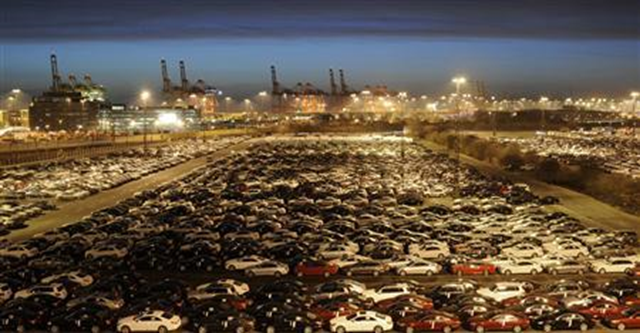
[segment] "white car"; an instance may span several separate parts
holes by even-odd
[[[177,330],[181,327],[181,320],[179,316],[162,311],[155,310],[157,311],[151,311],[125,317],[118,320],[117,325],[117,332],[125,333],[138,332],[154,332],[165,333]]]
[[[250,267],[245,270],[245,274],[248,276],[273,276],[278,277],[286,275],[289,273],[289,266],[285,264],[275,261],[267,261],[258,265]]]
[[[532,260],[527,260],[523,259],[521,260],[515,260],[498,266],[498,270],[499,270],[501,274],[509,275],[512,274],[530,274],[534,275],[543,271],[543,267],[538,263]]]
[[[261,264],[265,262],[270,261],[268,259],[260,256],[254,255],[246,256],[238,258],[227,260],[224,265],[226,270],[243,270],[247,268]]]
[[[569,243],[567,244],[563,244],[559,246],[555,249],[555,253],[569,257],[585,257],[589,255],[589,250],[585,246],[575,243]]]
[[[232,287],[224,285],[218,284],[210,284],[205,287],[196,288],[196,289],[188,292],[188,299],[192,301],[199,301],[208,299],[213,298],[220,295],[235,295],[235,291]]]
[[[18,291],[15,293],[14,298],[29,298],[33,296],[44,295],[51,296],[60,299],[65,299],[68,295],[67,291],[61,283],[53,283],[46,285],[36,285],[29,288]]]
[[[368,261],[372,259],[369,257],[356,254],[351,254],[349,255],[345,255],[339,258],[333,259],[329,261],[328,262],[328,263],[336,266],[341,269],[341,268],[345,268],[356,264],[364,261]]]
[[[610,273],[624,273],[630,271],[634,268],[635,264],[632,260],[625,258],[610,258],[603,260],[595,260],[591,262],[591,267],[593,271],[601,274]]]
[[[496,282],[493,286],[489,287],[483,287],[477,290],[477,293],[481,296],[500,302],[507,299],[514,297],[518,297],[526,295],[526,290],[522,283],[514,282]]]
[[[88,303],[97,304],[105,307],[111,310],[117,310],[123,307],[125,303],[123,299],[119,298],[113,298],[109,296],[93,295],[77,298],[70,300],[66,303],[67,308],[71,308],[79,304]]]
[[[525,258],[538,257],[544,254],[543,250],[539,247],[529,244],[525,243],[521,243],[514,246],[502,249],[501,253],[511,257],[521,258]]]
[[[447,244],[428,244],[413,249],[409,248],[409,254],[418,257],[426,259],[441,259],[446,257],[450,255],[450,250]]]
[[[9,285],[5,283],[0,283],[0,303],[1,303],[10,299],[13,295],[13,293]]]
[[[30,258],[38,254],[38,249],[34,247],[29,247],[21,244],[17,244],[4,248],[0,249],[0,257],[12,257],[24,259],[26,258]]]
[[[237,295],[243,295],[249,292],[250,290],[250,286],[246,283],[237,280],[231,279],[220,279],[214,282],[216,284],[225,285],[231,287]],[[197,289],[201,287],[205,287],[207,284],[199,286],[195,289]]]
[[[408,284],[404,283],[395,283],[397,284],[385,285],[380,287],[376,289],[369,289],[365,290],[362,294],[365,298],[371,300],[376,303],[399,296],[411,294],[412,290]]]
[[[394,329],[393,328],[393,321],[391,317],[374,311],[363,311],[345,316],[339,316],[331,319],[329,324],[331,332],[341,333],[352,332],[371,332],[380,333]]]
[[[540,257],[533,259],[533,260],[539,264],[544,268],[558,265],[563,262],[570,259],[562,255],[553,253],[548,253]]]
[[[343,257],[343,256],[354,255],[357,251],[347,245],[343,244],[330,244],[328,247],[320,248],[317,252],[318,257],[327,260]]]
[[[53,275],[46,277],[41,280],[42,283],[47,284],[55,282],[61,282],[67,280],[76,284],[82,287],[87,287],[94,283],[94,279],[91,275],[87,274],[81,272],[76,270],[74,271],[58,274]]]
[[[431,275],[436,274],[441,272],[442,266],[436,263],[428,261],[419,260],[412,262],[407,265],[396,268],[397,274],[402,275],[415,275],[413,274],[422,275]]]
[[[87,259],[91,259],[103,257],[112,257],[120,259],[124,258],[128,253],[127,248],[121,247],[116,246],[118,245],[110,244],[99,245],[94,247],[90,249],[85,252],[85,256]]]

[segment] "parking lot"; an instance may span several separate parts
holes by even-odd
[[[236,140],[208,158],[203,156],[145,178],[96,194],[31,221],[23,232],[10,235],[0,248],[0,300],[0,331],[96,332],[103,331],[272,332],[493,331],[601,331],[640,327],[639,299],[637,237],[636,232],[593,227],[577,218],[558,211],[555,198],[535,195],[528,186],[489,176],[402,137],[379,135],[347,136],[320,135],[279,137],[256,140],[238,146]]]

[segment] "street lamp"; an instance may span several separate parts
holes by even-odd
[[[452,78],[452,83],[456,84],[456,95],[459,95],[460,93],[460,87],[467,82],[465,77],[460,76]]]
[[[460,90],[461,86],[467,82],[466,78],[461,76],[457,76],[452,79],[452,83],[456,86],[456,96],[455,106],[456,116],[455,125],[456,139],[455,146],[456,162],[458,169],[456,173],[457,183],[460,188],[460,178],[461,174],[460,155],[461,146],[460,129],[460,105],[459,107],[460,99]]]
[[[145,155],[147,152],[148,147],[147,136],[148,129],[147,127],[148,121],[147,106],[147,102],[150,97],[150,92],[145,90],[141,92],[140,97],[143,103],[143,142]]]

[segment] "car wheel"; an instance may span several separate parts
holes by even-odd
[[[584,275],[585,271],[584,273],[584,270],[581,269],[577,271],[578,275]]]
[[[347,276],[351,276],[354,274],[350,271],[347,271],[346,274]]]
[[[624,323],[621,323],[617,325],[617,329],[621,331],[623,331],[627,328],[626,327]]]
[[[126,326],[123,326],[120,331],[123,333],[131,333],[131,331],[130,327]]]
[[[313,333],[313,329],[312,327],[308,327],[308,326],[304,328],[303,333]]]
[[[345,327],[341,326],[339,326],[338,328],[337,326],[336,333],[346,333],[346,331]]]
[[[168,329],[164,326],[160,326],[158,329],[158,333],[168,333]]]
[[[181,265],[179,268],[180,271],[183,272],[187,269],[186,268],[184,265]]]
[[[208,272],[212,272],[213,270],[213,266],[209,265],[206,267],[206,271]]]
[[[375,327],[373,332],[376,333],[383,333],[384,330],[383,329],[381,326],[377,326]]]
[[[275,333],[276,331],[274,327],[273,326],[269,326],[268,328],[267,326],[266,333]]]
[[[412,327],[407,327],[405,332],[408,333],[414,333],[414,328]]]
[[[100,333],[101,330],[99,326],[94,326],[96,325],[92,326],[91,331],[91,333]]]
[[[476,332],[479,333],[484,333],[485,331],[484,327],[483,326],[479,326],[476,328]]]
[[[514,333],[520,333],[522,330],[523,329],[519,326],[515,326],[513,329]]]
[[[404,276],[408,275],[406,274],[408,273],[404,270],[401,270],[399,273],[399,275]]]
[[[236,267],[233,265],[231,265],[226,268],[229,270],[236,270]]]
[[[379,272],[378,271],[374,271],[373,274],[374,278],[375,277],[379,276]]]
[[[538,271],[534,269],[530,271],[531,275],[535,275],[538,274]]]
[[[327,271],[328,272],[324,272],[323,275],[325,278],[326,278],[330,277],[331,273]]]
[[[582,323],[580,326],[580,331],[583,332],[587,331],[589,328],[587,324],[586,323]]]
[[[546,332],[551,332],[552,330],[552,326],[549,324],[545,324],[543,328],[543,331]]]
[[[555,276],[556,274],[557,276],[558,272],[556,269],[552,269],[554,270],[551,270],[551,274]]]
[[[255,273],[251,271],[247,271],[246,274],[248,277],[255,277]]]
[[[298,272],[295,274],[299,277],[302,277],[304,275],[300,272]]]
[[[283,275],[278,271],[277,270],[274,274],[274,277],[279,278]]]
[[[435,273],[433,271],[429,270],[427,270],[426,273],[427,276],[431,276]]]
[[[484,277],[485,276],[488,276],[489,275],[489,271],[485,269],[483,272]]]
[[[606,274],[606,272],[605,268],[601,268],[598,272],[600,274]]]
[[[24,325],[19,325],[16,327],[16,331],[19,333],[23,333],[27,330],[26,329]]]
[[[452,332],[452,328],[449,326],[445,326],[443,330],[444,333],[450,333]]]
[[[93,258],[93,255],[87,255],[87,259],[90,260],[94,259]]]
[[[207,331],[206,327],[202,326],[199,326],[197,332],[200,333],[207,333]]]
[[[236,328],[236,333],[244,333],[245,331],[244,327],[241,326]]]
[[[506,270],[502,273],[505,275],[511,275],[511,271],[510,270]]]
[[[632,275],[632,273],[631,269],[627,269],[623,272],[628,275]]]
[[[464,273],[460,270],[459,269],[456,273],[457,276],[462,276],[463,274]]]
[[[60,328],[56,325],[52,325],[50,329],[51,333],[58,333],[60,332]]]

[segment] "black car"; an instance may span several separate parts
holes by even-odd
[[[205,316],[193,319],[189,322],[188,327],[198,333],[221,332],[230,332],[241,333],[254,331],[254,329],[256,322],[254,318],[246,314],[235,311],[221,311],[209,316]]]
[[[566,311],[566,312],[554,313],[537,318],[531,321],[531,327],[538,330],[544,330],[545,332],[549,332],[553,330],[576,330],[585,331],[596,326],[593,320],[586,316],[578,313]]]
[[[115,322],[115,318],[113,313],[108,308],[100,306],[93,306],[83,305],[82,307],[69,309],[68,313],[62,314],[51,319],[47,324],[51,333],[68,332],[85,332],[98,333],[112,327]]]

